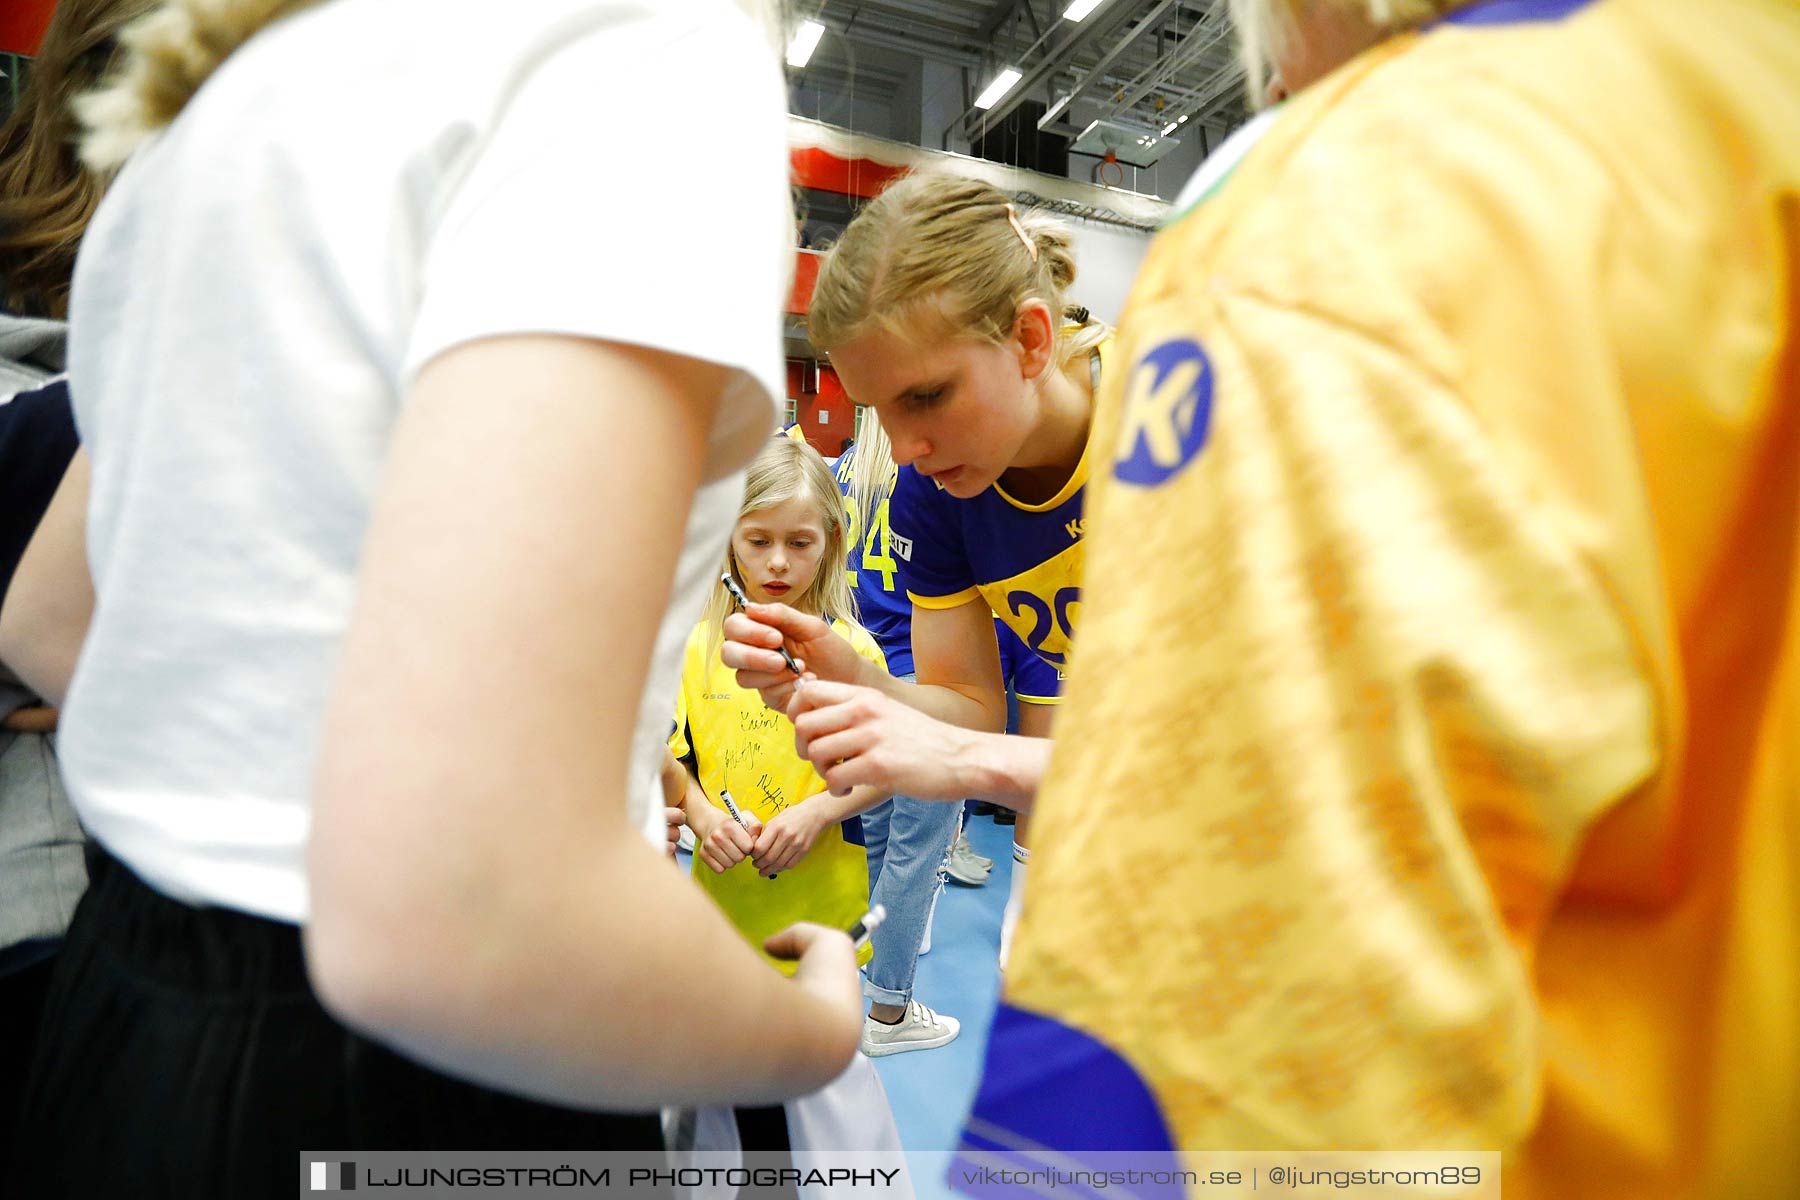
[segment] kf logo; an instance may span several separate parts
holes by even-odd
[[[1203,446],[1209,432],[1214,372],[1198,341],[1179,338],[1158,345],[1138,360],[1129,379],[1121,419],[1115,474],[1121,481],[1147,487],[1160,486],[1190,462]]]

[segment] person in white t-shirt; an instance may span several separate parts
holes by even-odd
[[[61,701],[68,790],[101,851],[58,968],[9,1195],[285,1195],[300,1150],[657,1147],[659,1105],[783,1100],[838,1076],[856,1047],[860,1012],[852,948],[842,933],[802,924],[774,937],[770,950],[800,960],[792,981],[769,968],[665,858],[657,775],[682,646],[718,568],[749,459],[773,429],[783,382],[777,307],[791,254],[781,78],[763,30],[734,3],[421,0],[178,0],[136,30],[125,75],[86,104],[90,160],[125,163],[83,246],[76,274],[70,359],[78,422],[93,463],[88,494],[58,498],[84,524],[95,597],[73,682],[43,670],[31,682]],[[704,78],[733,99],[733,128],[711,160],[730,193],[646,184],[591,134],[650,113],[672,72]],[[757,1036],[672,1052],[724,997],[757,1017]],[[28,570],[14,586],[55,589],[58,580]]]

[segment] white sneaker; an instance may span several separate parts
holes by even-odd
[[[940,1015],[916,1001],[909,1002],[902,1018],[892,1026],[865,1016],[861,1042],[862,1051],[866,1056],[876,1057],[909,1051],[938,1048],[954,1040],[960,1034],[960,1022],[954,1018]]]
[[[995,859],[975,854],[965,832],[959,832],[958,840],[953,848],[958,850],[985,869],[991,870],[994,865]]]
[[[974,854],[966,838],[958,836],[948,857],[947,874],[953,881],[968,886],[981,886],[988,880],[993,861]]]

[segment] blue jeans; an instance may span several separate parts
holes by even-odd
[[[887,918],[872,937],[873,957],[867,967],[866,993],[877,1003],[903,1006],[910,1001],[918,957],[927,927],[933,895],[940,882],[947,856],[955,837],[962,805],[953,803],[930,802],[896,794],[862,815],[872,901],[887,906]]]

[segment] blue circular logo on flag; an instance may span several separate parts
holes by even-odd
[[[1186,466],[1204,446],[1209,431],[1213,388],[1212,365],[1198,342],[1190,338],[1163,342],[1139,358],[1130,371],[1121,417],[1115,475],[1121,481],[1145,487],[1160,486]]]

